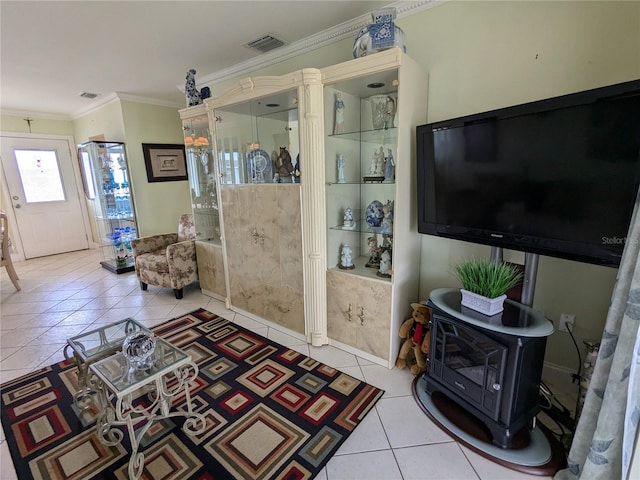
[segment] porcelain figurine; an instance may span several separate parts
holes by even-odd
[[[339,154],[337,159],[338,177],[338,182],[336,183],[345,183],[344,169],[345,165],[345,160],[343,155]]]
[[[382,249],[378,244],[377,237],[378,236],[374,235],[370,237],[369,236],[367,241],[369,249],[369,259],[365,266],[371,268],[379,268],[380,264],[380,256]]]
[[[350,207],[346,207],[345,212],[343,218],[343,229],[349,230],[353,230],[356,226],[356,222],[354,220],[352,210]]]
[[[396,100],[391,96],[387,96],[385,102],[385,112],[384,129],[393,128],[396,111]]]
[[[380,266],[378,271],[377,276],[385,278],[391,278],[391,255],[389,251],[386,250],[382,252],[380,259]]]
[[[392,234],[393,226],[393,206],[390,200],[387,204],[382,206],[383,215],[380,233],[383,234]]]
[[[344,244],[341,250],[341,257],[340,264],[337,266],[342,269],[354,269],[355,267],[352,261],[352,249],[348,244]]]
[[[340,92],[335,93],[335,115],[334,134],[339,134],[344,133],[344,115],[345,105]]]
[[[391,149],[388,149],[388,153],[384,160],[385,162],[385,168],[384,177],[385,175],[384,183],[393,183],[395,178],[395,161]]]
[[[189,107],[198,105],[202,103],[201,93],[197,90],[196,85],[195,79],[196,69],[190,69],[187,73],[186,78],[185,89],[185,93],[187,101],[187,106]]]

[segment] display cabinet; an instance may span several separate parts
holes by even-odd
[[[318,222],[317,207],[323,199],[322,124],[322,90],[320,70],[306,69],[278,77],[258,77],[244,79],[219,96],[205,100],[214,134],[221,207],[222,243],[227,281],[227,292],[230,308],[271,322],[318,345],[326,342],[324,281],[324,219]]]
[[[210,296],[222,299],[226,298],[226,284],[224,270],[220,219],[218,190],[216,178],[216,165],[206,106],[202,104],[179,111],[182,122],[193,217],[196,230],[196,251],[200,286],[203,292]]]
[[[134,266],[131,242],[137,235],[137,228],[134,204],[124,142],[91,141],[78,146],[79,159],[83,173],[85,192],[90,204],[94,219],[94,234],[100,250],[101,266],[117,274],[133,271]]]
[[[411,312],[410,304],[418,300],[418,287],[420,256],[419,236],[416,228],[415,127],[426,122],[427,74],[398,48],[395,48],[323,69],[325,126],[326,228],[327,264],[328,333],[330,340],[357,349],[359,354],[370,355],[373,360],[391,367],[399,348],[398,328]]]

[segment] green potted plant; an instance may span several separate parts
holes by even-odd
[[[503,303],[506,298],[506,292],[521,280],[522,276],[517,266],[487,259],[467,259],[456,265],[454,276],[462,283],[462,305],[487,315],[494,315],[503,311]]]

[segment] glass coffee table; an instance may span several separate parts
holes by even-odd
[[[126,426],[132,450],[128,468],[129,479],[140,479],[144,469],[144,454],[138,452],[140,441],[154,421],[175,417],[186,417],[182,428],[185,434],[192,436],[200,434],[205,430],[206,421],[202,414],[194,412],[190,394],[191,382],[198,376],[198,368],[189,355],[157,336],[152,367],[143,369],[132,368],[126,357],[120,352],[91,364],[88,369],[98,378],[96,383],[101,411],[96,424],[98,438],[104,445],[113,446],[121,442],[124,436],[123,431],[117,426]],[[178,397],[184,397],[183,410],[172,410],[172,403]],[[136,398],[146,394],[149,401],[136,402]]]
[[[79,389],[74,395],[74,404],[78,409],[89,408],[81,405],[81,399],[95,392],[88,377],[88,366],[121,350],[123,342],[127,335],[137,331],[149,332],[149,330],[130,317],[111,324],[106,324],[99,328],[69,338],[63,352],[66,359],[75,363],[78,368],[78,381]]]

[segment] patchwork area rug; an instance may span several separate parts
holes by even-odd
[[[207,423],[204,433],[194,437],[187,436],[181,429],[183,420],[174,418],[156,422],[145,435],[140,449],[145,455],[144,479],[282,479],[293,480],[314,478],[382,395],[383,391],[288,348],[277,344],[205,310],[200,309],[154,328],[155,333],[189,353],[200,370],[191,391],[196,410],[205,416]],[[97,411],[95,407],[80,412],[73,404],[72,394],[77,390],[77,368],[66,360],[1,385],[1,414],[8,445],[19,479],[126,479],[130,448],[128,435],[124,435],[122,442],[112,447],[102,445],[95,432]]]

